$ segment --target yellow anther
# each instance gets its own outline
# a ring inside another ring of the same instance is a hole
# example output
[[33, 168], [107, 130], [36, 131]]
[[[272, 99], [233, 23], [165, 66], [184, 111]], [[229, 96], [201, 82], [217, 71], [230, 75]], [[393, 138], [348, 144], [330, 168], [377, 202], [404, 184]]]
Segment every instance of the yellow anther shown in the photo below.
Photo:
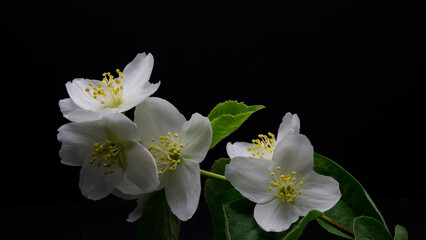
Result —
[[180, 134], [176, 133], [175, 132], [174, 137], [179, 137], [179, 135]]
[[252, 151], [252, 149], [253, 148], [249, 147], [248, 146], [247, 151]]
[[162, 171], [158, 171], [158, 175], [164, 174], [163, 173]]
[[296, 172], [294, 171], [291, 173], [294, 175], [296, 175]]
[[270, 176], [275, 176], [275, 174], [276, 173], [272, 172], [271, 171]]
[[[286, 201], [284, 199], [280, 199], [280, 202], [283, 203]], [[287, 199], [287, 201], [288, 201], [288, 200]]]
[[281, 170], [281, 167], [276, 167], [277, 170]]
[[284, 175], [280, 175], [280, 179], [284, 179], [286, 177]]
[[154, 142], [155, 142], [155, 138], [152, 138], [151, 141]]
[[302, 193], [303, 192], [298, 192], [298, 195], [301, 195]]
[[272, 191], [272, 187], [267, 188], [270, 190], [268, 191]]
[[301, 181], [300, 180], [299, 185], [303, 185], [303, 181]]

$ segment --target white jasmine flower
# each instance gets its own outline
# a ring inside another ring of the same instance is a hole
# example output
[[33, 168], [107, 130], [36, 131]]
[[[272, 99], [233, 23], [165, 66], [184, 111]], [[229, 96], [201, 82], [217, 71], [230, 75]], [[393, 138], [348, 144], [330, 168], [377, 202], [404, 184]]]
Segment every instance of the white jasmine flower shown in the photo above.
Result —
[[131, 194], [139, 194], [153, 191], [158, 187], [159, 183], [155, 162], [151, 155], [138, 141], [140, 137], [138, 127], [129, 119], [120, 113], [104, 114], [100, 120], [85, 122], [75, 122], [66, 124], [59, 128], [58, 139], [62, 144], [59, 154], [63, 164], [74, 166], [82, 166], [80, 173], [80, 182], [79, 184], [82, 194], [90, 199], [97, 200], [109, 195], [116, 188], [124, 193]]
[[134, 107], [151, 95], [158, 89], [160, 83], [152, 84], [148, 81], [151, 74], [154, 62], [153, 55], [142, 53], [136, 56], [134, 60], [127, 65], [122, 72], [118, 69], [116, 71], [117, 77], [108, 72], [103, 74], [103, 78], [101, 81], [78, 78], [66, 83], [66, 87], [70, 98], [64, 99], [59, 102], [60, 109], [66, 118], [72, 121], [90, 121], [100, 119], [102, 114], [114, 112], [124, 112]]
[[[183, 115], [170, 103], [163, 99], [150, 97], [136, 107], [135, 114], [135, 122], [138, 126], [141, 132], [141, 140], [144, 146], [150, 151], [156, 162], [160, 181], [160, 185], [157, 190], [165, 188], [165, 195], [172, 212], [181, 220], [185, 221], [192, 217], [197, 208], [201, 191], [200, 174], [200, 170], [199, 163], [203, 161], [207, 153], [212, 140], [212, 129], [209, 119], [197, 113], [193, 114], [191, 118], [187, 121]], [[145, 200], [141, 200], [137, 209], [132, 212], [133, 216], [140, 216], [142, 209], [140, 205], [144, 204]]]
[[254, 217], [259, 226], [266, 231], [270, 231], [279, 232], [287, 230], [300, 216], [304, 216], [311, 210], [315, 209], [321, 211], [325, 211], [331, 208], [337, 203], [341, 196], [338, 182], [331, 177], [320, 175], [313, 171], [313, 148], [307, 137], [300, 135], [295, 135], [290, 133], [277, 144], [271, 161], [266, 159], [259, 159], [251, 157], [234, 157], [225, 169], [225, 176], [231, 183], [243, 196], [256, 203], [254, 211]]
[[268, 134], [258, 134], [259, 139], [253, 139], [252, 143], [242, 142], [237, 142], [233, 144], [229, 143], [227, 144], [226, 148], [228, 155], [231, 159], [238, 156], [243, 157], [251, 157], [271, 160], [276, 146], [289, 132], [294, 132], [295, 134], [299, 134], [300, 128], [300, 121], [297, 114], [286, 113], [282, 120], [282, 122], [279, 127], [277, 139], [275, 135], [269, 132]]

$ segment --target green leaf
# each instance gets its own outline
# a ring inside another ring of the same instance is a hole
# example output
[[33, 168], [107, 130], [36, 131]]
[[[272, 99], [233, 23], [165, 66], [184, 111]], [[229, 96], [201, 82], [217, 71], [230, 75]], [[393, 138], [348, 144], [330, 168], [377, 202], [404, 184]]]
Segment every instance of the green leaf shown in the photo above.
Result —
[[243, 103], [239, 103], [236, 101], [227, 101], [222, 103], [221, 103], [214, 107], [209, 114], [208, 117], [211, 123], [213, 131], [213, 135], [212, 142], [210, 146], [210, 149], [214, 147], [221, 140], [229, 135], [233, 132], [244, 123], [250, 115], [259, 110], [265, 107], [261, 105], [248, 106]]
[[403, 227], [399, 225], [396, 225], [395, 230], [395, 235], [394, 240], [408, 240], [408, 234], [407, 230]]
[[[231, 202], [235, 200], [243, 198], [241, 194], [228, 182], [218, 180], [209, 178], [205, 181], [204, 192], [204, 196], [208, 206], [214, 229], [214, 239], [219, 240], [226, 239], [225, 226], [225, 216], [223, 208], [223, 204]], [[215, 162], [211, 169], [211, 172], [223, 175], [224, 173], [226, 164], [229, 164], [230, 159], [222, 158]]]
[[[349, 173], [340, 166], [331, 160], [325, 157], [315, 153], [314, 156], [314, 170], [318, 173], [323, 175], [330, 176], [337, 180], [339, 183], [342, 196], [338, 203], [331, 209], [325, 212], [326, 215], [335, 221], [352, 230], [354, 219], [361, 216], [368, 216], [373, 218], [380, 222], [389, 233], [389, 231], [386, 226], [384, 219], [371, 199], [360, 183]], [[318, 221], [324, 228], [328, 231], [337, 235], [343, 236], [339, 232], [328, 227], [324, 227], [326, 225]]]
[[374, 218], [366, 216], [356, 217], [353, 224], [353, 228], [355, 236], [355, 240], [392, 240], [392, 237], [389, 232], [382, 223], [377, 220]]
[[154, 192], [148, 201], [146, 202], [143, 213], [139, 221], [138, 226], [138, 240], [150, 239], [173, 240], [177, 240], [179, 236], [180, 226], [180, 221], [171, 211], [168, 205], [165, 197], [164, 190], [159, 190], [161, 191]]

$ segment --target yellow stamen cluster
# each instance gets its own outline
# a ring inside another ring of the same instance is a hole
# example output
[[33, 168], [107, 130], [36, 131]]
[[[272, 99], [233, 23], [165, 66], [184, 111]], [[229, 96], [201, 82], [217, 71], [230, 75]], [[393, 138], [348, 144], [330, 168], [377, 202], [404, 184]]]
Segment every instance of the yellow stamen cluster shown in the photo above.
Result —
[[118, 69], [115, 70], [120, 77], [116, 78], [109, 72], [103, 73], [103, 80], [98, 83], [94, 85], [93, 83], [89, 83], [85, 91], [89, 94], [95, 99], [99, 101], [99, 102], [107, 107], [112, 108], [116, 107], [122, 103], [122, 95], [123, 85], [122, 85], [124, 77], [122, 72]]
[[275, 135], [271, 133], [269, 131], [267, 135], [261, 134], [258, 135], [259, 139], [254, 139], [253, 138], [252, 143], [256, 145], [247, 148], [247, 149], [252, 155], [254, 157], [263, 159], [264, 158], [268, 159], [272, 159], [272, 155], [275, 149]]
[[175, 171], [177, 167], [181, 162], [181, 152], [184, 147], [182, 144], [179, 144], [179, 134], [175, 133], [168, 132], [165, 136], [159, 136], [159, 139], [151, 138], [153, 144], [148, 147], [148, 149], [151, 153], [156, 161], [157, 167], [159, 169], [158, 173], [159, 175], [163, 174], [168, 171], [173, 172]]
[[90, 164], [96, 163], [98, 167], [103, 167], [107, 169], [104, 173], [107, 174], [113, 174], [118, 163], [121, 167], [125, 168], [125, 163], [123, 157], [123, 150], [122, 146], [118, 141], [114, 140], [106, 140], [103, 144], [95, 143], [93, 144], [94, 150], [92, 154], [92, 159], [90, 160]]
[[302, 194], [301, 190], [301, 186], [304, 185], [302, 181], [297, 182], [296, 176], [296, 172], [294, 171], [290, 174], [281, 174], [281, 168], [277, 166], [276, 171], [269, 173], [275, 179], [269, 183], [273, 186], [269, 187], [269, 191], [275, 191], [274, 198], [279, 199], [281, 203], [293, 203], [298, 195]]

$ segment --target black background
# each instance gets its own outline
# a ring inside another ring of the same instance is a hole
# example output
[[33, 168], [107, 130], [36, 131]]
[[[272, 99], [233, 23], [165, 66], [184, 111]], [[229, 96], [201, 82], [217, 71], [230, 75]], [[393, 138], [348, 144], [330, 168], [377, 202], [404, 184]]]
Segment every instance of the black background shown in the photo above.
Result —
[[[210, 152], [201, 167], [208, 170], [215, 159], [226, 156], [225, 146], [228, 141], [249, 141], [260, 133], [276, 132], [285, 112], [297, 113], [301, 120], [301, 133], [307, 135], [317, 152], [336, 161], [360, 181], [376, 203], [392, 231], [396, 223], [407, 227], [411, 238], [420, 237], [421, 222], [416, 216], [424, 215], [426, 191], [424, 178], [425, 96], [422, 82], [425, 78], [425, 28], [422, 8], [409, 1], [355, 1], [349, 0], [327, 1], [236, 1], [176, 1], [153, 0], [147, 1], [107, 3], [103, 1], [1, 1], [2, 98], [3, 152], [1, 178], [2, 186], [1, 209], [5, 239], [135, 239], [136, 225], [123, 221], [135, 204], [111, 197], [97, 202], [84, 199], [78, 189], [79, 168], [61, 165], [58, 153], [61, 144], [56, 140], [57, 129], [68, 121], [60, 115], [58, 100], [68, 97], [65, 87], [66, 82], [78, 77], [100, 79], [103, 72], [122, 69], [140, 52], [151, 52], [156, 60], [150, 82], [162, 82], [155, 95], [170, 100], [188, 119], [194, 111], [206, 115], [219, 102], [232, 99], [251, 105], [261, 104], [267, 107], [254, 115], [237, 131]], [[194, 218], [182, 224], [181, 239], [211, 239], [212, 231], [204, 198]], [[315, 223], [311, 223], [302, 239], [330, 237]]]

